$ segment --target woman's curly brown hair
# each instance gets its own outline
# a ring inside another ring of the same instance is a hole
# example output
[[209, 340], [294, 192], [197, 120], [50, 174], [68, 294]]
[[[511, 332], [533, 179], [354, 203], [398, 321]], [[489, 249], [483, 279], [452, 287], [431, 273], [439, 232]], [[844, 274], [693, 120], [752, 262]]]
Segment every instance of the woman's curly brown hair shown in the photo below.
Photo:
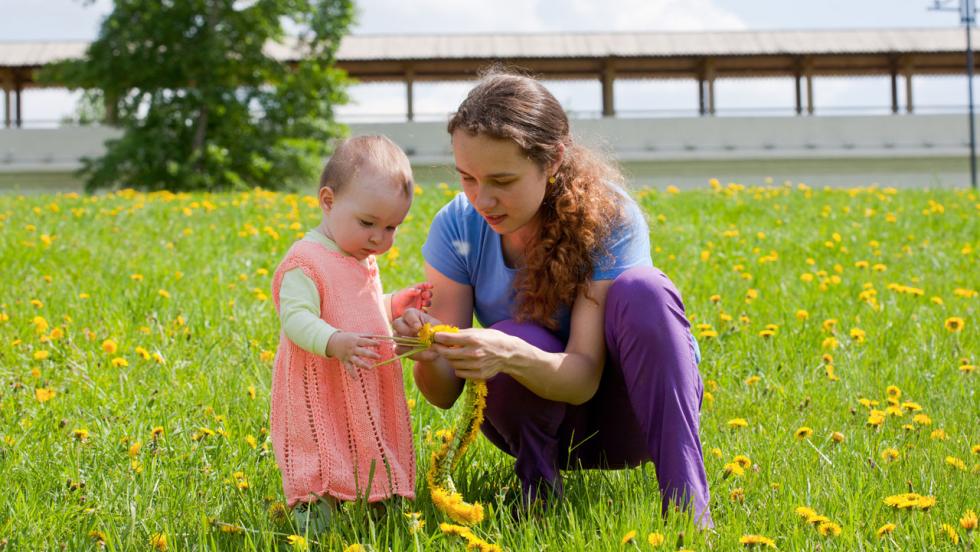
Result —
[[557, 182], [549, 183], [539, 211], [540, 234], [525, 247], [525, 266], [518, 272], [514, 283], [517, 294], [516, 319], [533, 321], [553, 330], [557, 329], [556, 313], [563, 306], [571, 306], [580, 294], [586, 293], [596, 263], [611, 261], [607, 245], [611, 233], [623, 219], [623, 197], [618, 189], [622, 182], [621, 172], [596, 154], [573, 141], [566, 113], [554, 96], [539, 82], [531, 77], [493, 70], [471, 91], [450, 119], [447, 129], [451, 135], [457, 130], [515, 142], [527, 156], [544, 170], [553, 164], [564, 145], [564, 156], [555, 176]]

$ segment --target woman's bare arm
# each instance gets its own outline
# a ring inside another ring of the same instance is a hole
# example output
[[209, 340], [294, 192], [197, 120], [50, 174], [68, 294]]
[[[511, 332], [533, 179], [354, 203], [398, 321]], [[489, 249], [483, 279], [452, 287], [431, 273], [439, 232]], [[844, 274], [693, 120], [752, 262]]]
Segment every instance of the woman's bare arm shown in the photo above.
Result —
[[588, 290], [592, 300], [580, 295], [572, 306], [570, 338], [564, 352], [548, 353], [517, 338], [494, 330], [476, 329], [454, 334], [437, 334], [435, 350], [448, 361], [457, 376], [465, 378], [486, 379], [502, 372], [510, 375], [534, 393], [546, 399], [580, 405], [593, 397], [600, 383], [605, 357], [604, 326], [604, 311], [606, 295], [612, 282], [605, 280], [591, 283]]
[[[473, 291], [471, 286], [460, 284], [445, 276], [426, 262], [425, 267], [426, 280], [433, 285], [431, 305], [428, 314], [439, 323], [456, 326], [462, 329], [471, 327], [473, 315]], [[446, 360], [434, 355], [420, 355], [415, 364], [413, 372], [416, 384], [422, 393], [429, 402], [441, 408], [449, 408], [453, 405], [463, 389], [464, 381], [455, 375]]]

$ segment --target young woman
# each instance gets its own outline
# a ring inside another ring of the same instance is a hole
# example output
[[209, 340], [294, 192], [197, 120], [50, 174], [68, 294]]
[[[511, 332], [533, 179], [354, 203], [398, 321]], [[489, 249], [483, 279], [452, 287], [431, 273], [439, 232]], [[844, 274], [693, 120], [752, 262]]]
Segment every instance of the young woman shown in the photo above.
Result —
[[[397, 335], [415, 335], [424, 322], [451, 324], [467, 330], [437, 334], [433, 348], [415, 356], [414, 380], [431, 404], [448, 409], [460, 395], [465, 379], [487, 379], [488, 399], [482, 431], [493, 444], [516, 458], [515, 468], [527, 502], [562, 492], [559, 469], [628, 467], [653, 460], [661, 488], [663, 513], [671, 503], [692, 508], [699, 524], [710, 527], [709, 495], [698, 431], [702, 392], [697, 345], [690, 333], [681, 297], [671, 281], [651, 264], [648, 228], [638, 207], [622, 189], [619, 171], [573, 141], [565, 112], [555, 98], [536, 79], [498, 72], [485, 77], [469, 94], [447, 125], [463, 192], [436, 214], [424, 250], [426, 279], [434, 285], [430, 312], [410, 309], [393, 324]], [[484, 328], [471, 328], [474, 314]]]

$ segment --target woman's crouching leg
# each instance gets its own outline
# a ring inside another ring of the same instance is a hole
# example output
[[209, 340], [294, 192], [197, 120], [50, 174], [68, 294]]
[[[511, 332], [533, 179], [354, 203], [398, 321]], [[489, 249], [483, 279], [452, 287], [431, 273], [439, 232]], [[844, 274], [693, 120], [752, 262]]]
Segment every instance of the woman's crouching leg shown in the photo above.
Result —
[[[532, 503], [538, 498], [561, 494], [562, 488], [558, 464], [559, 452], [558, 430], [564, 418], [567, 404], [540, 398], [509, 375], [499, 374], [487, 380], [488, 394], [484, 416], [483, 433], [497, 447], [515, 457], [515, 470], [521, 482], [525, 505]], [[538, 325], [505, 320], [494, 324], [491, 328], [517, 337], [547, 352], [561, 352], [565, 347], [558, 338]]]
[[607, 295], [605, 329], [609, 358], [615, 365], [606, 368], [620, 370], [632, 410], [656, 469], [662, 497], [662, 512], [666, 513], [672, 504], [692, 508], [697, 522], [703, 526], [712, 526], [709, 508], [709, 494], [699, 434], [699, 414], [703, 389], [696, 358], [696, 344], [691, 336], [681, 297], [668, 277], [655, 268], [634, 268], [623, 273], [614, 281]]

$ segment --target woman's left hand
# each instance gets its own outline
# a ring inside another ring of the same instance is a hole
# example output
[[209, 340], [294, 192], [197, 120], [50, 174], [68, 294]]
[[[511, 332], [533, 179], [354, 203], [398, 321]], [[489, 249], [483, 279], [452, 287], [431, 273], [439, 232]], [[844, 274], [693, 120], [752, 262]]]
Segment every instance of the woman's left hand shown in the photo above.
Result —
[[468, 379], [488, 379], [513, 367], [513, 362], [522, 340], [493, 329], [472, 328], [461, 330], [457, 333], [440, 332], [435, 335], [432, 350], [448, 361], [458, 377]]

